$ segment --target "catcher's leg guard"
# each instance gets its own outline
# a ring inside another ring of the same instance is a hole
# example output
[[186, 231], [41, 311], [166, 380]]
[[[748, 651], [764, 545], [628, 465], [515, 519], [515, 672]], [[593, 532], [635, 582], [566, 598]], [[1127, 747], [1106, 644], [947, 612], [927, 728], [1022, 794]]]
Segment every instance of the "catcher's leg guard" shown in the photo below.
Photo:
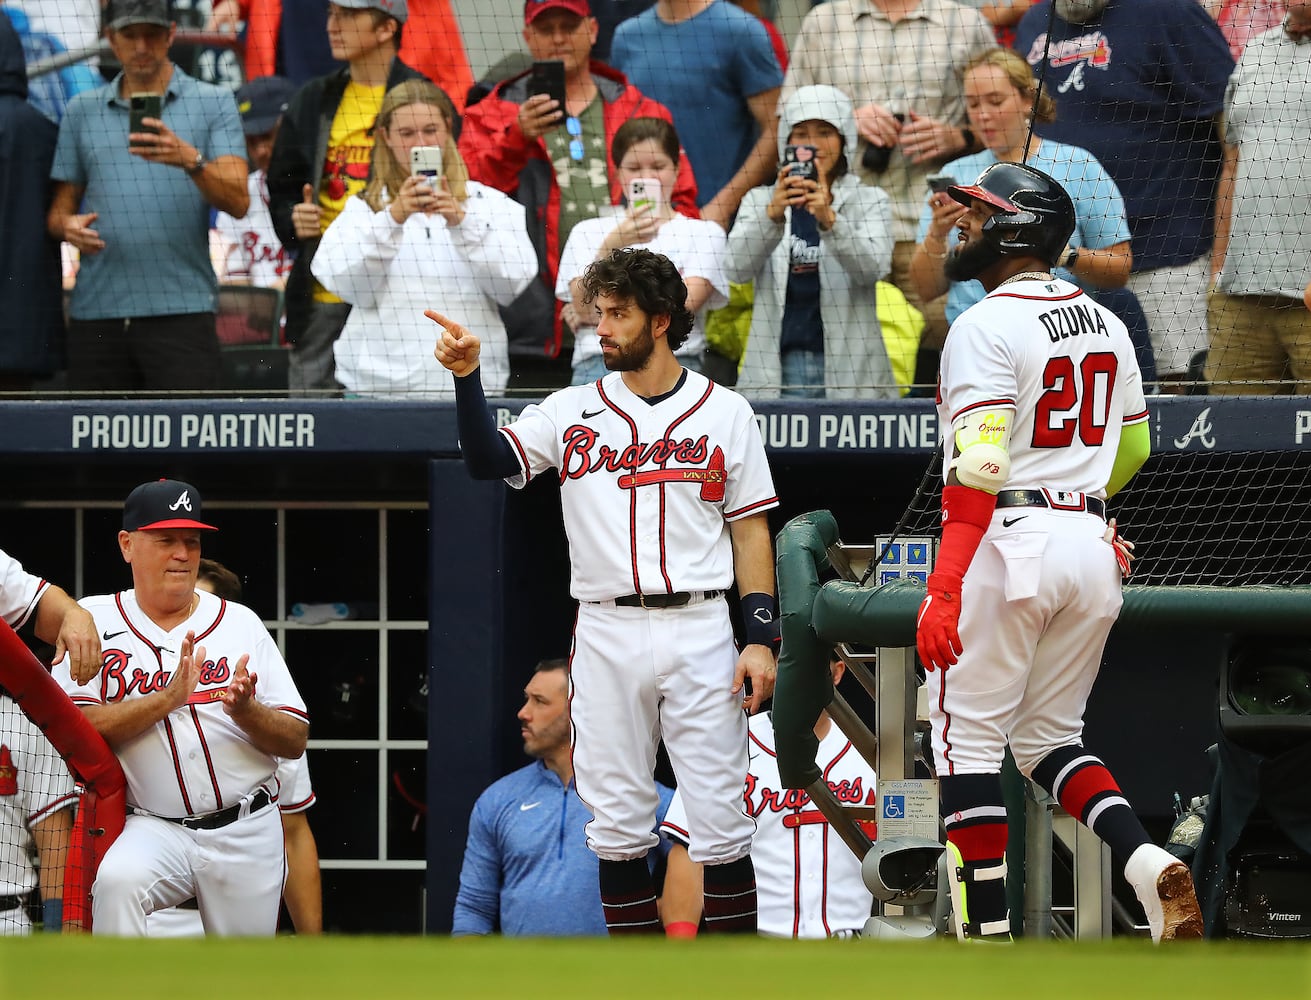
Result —
[[1005, 897], [1005, 878], [1007, 869], [1004, 857], [993, 864], [980, 864], [966, 863], [955, 845], [948, 840], [948, 877], [958, 940], [977, 940], [1010, 941], [1010, 923]]

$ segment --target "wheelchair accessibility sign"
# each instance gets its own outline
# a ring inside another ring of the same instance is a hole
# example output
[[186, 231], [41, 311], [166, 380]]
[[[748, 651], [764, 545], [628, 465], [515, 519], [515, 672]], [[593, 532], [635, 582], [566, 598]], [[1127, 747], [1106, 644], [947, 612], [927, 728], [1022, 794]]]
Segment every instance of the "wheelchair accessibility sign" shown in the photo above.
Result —
[[937, 781], [925, 779], [905, 779], [879, 782], [879, 808], [878, 839], [909, 836], [938, 839], [939, 826]]

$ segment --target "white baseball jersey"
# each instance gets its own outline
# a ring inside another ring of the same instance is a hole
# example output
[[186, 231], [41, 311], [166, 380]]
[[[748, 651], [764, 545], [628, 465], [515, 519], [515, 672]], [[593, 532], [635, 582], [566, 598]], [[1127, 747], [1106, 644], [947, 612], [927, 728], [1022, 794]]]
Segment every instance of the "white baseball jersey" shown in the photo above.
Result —
[[[23, 896], [38, 886], [38, 875], [33, 864], [35, 846], [30, 830], [40, 822], [62, 809], [73, 806], [77, 800], [73, 779], [64, 762], [45, 737], [9, 696], [0, 695], [0, 896]], [[0, 935], [30, 932], [30, 922], [23, 906], [0, 909]]]
[[[677, 215], [665, 222], [649, 242], [632, 244], [666, 256], [685, 280], [692, 277], [703, 278], [712, 286], [712, 294], [696, 313], [692, 330], [675, 354], [698, 359], [705, 346], [704, 316], [707, 311], [728, 304], [729, 285], [723, 264], [727, 248], [727, 233], [714, 222]], [[555, 291], [556, 298], [567, 303], [572, 301], [570, 282], [581, 275], [597, 257], [603, 242], [620, 220], [615, 217], [601, 217], [582, 221], [573, 228], [560, 258]], [[603, 354], [595, 327], [585, 327], [577, 333], [571, 363], [576, 366], [582, 361]]]
[[1112, 546], [1104, 540], [1105, 521], [1085, 509], [1080, 492], [1104, 498], [1123, 426], [1148, 419], [1135, 353], [1123, 323], [1068, 282], [1027, 280], [1004, 283], [954, 322], [942, 354], [938, 411], [950, 450], [952, 419], [974, 413], [983, 421], [994, 407], [1015, 406], [1009, 449], [1012, 465], [1006, 489], [1045, 489], [1050, 507], [998, 507], [963, 579], [959, 633], [963, 650], [955, 666], [926, 674], [936, 767], [940, 775], [996, 772], [1008, 744], [1025, 775], [1053, 748], [1081, 743], [1084, 712], [1108, 633], [1122, 605], [1121, 579]]
[[19, 629], [26, 623], [50, 585], [47, 581], [27, 573], [19, 562], [0, 549], [0, 615], [13, 629]]
[[[871, 913], [874, 898], [863, 882], [860, 861], [825, 820], [804, 790], [784, 789], [779, 776], [772, 723], [767, 713], [750, 718], [749, 768], [745, 790], [745, 805], [757, 824], [751, 852], [757, 882], [758, 928], [761, 935], [802, 938], [823, 938], [842, 931], [860, 930]], [[839, 801], [851, 807], [877, 804], [876, 773], [835, 724], [820, 743], [817, 754], [822, 774]], [[676, 792], [660, 830], [685, 845], [688, 841], [687, 819], [681, 795]]]
[[64, 662], [53, 673], [78, 706], [109, 704], [143, 697], [166, 686], [176, 668], [183, 638], [192, 630], [206, 655], [197, 687], [189, 702], [153, 727], [115, 749], [127, 779], [128, 805], [158, 816], [177, 817], [206, 814], [232, 806], [263, 785], [275, 795], [274, 775], [278, 759], [256, 748], [223, 709], [220, 699], [242, 654], [250, 654], [247, 670], [258, 675], [256, 698], [262, 704], [308, 723], [306, 708], [272, 637], [252, 610], [200, 591], [196, 611], [185, 621], [166, 633], [142, 612], [132, 591], [86, 598], [80, 602], [93, 615], [102, 640], [102, 669], [87, 685], [75, 685]]
[[1011, 472], [1005, 488], [1075, 491], [1104, 497], [1123, 425], [1145, 421], [1148, 416], [1135, 352], [1123, 322], [1068, 281], [1024, 280], [1002, 285], [956, 319], [945, 344], [940, 363], [938, 410], [948, 460], [952, 454], [954, 420], [966, 414], [985, 416], [996, 407], [1015, 407], [1010, 439]]
[[525, 409], [519, 419], [503, 429], [520, 462], [521, 474], [505, 481], [517, 489], [552, 467], [559, 470], [564, 522], [570, 550], [572, 596], [581, 601], [601, 601], [635, 593], [650, 594], [728, 589], [735, 578], [728, 523], [778, 505], [757, 422], [745, 398], [689, 370], [680, 386], [653, 405], [630, 391], [617, 371], [590, 385], [566, 388]]
[[249, 209], [244, 218], [236, 219], [226, 213], [217, 213], [216, 230], [225, 250], [223, 280], [244, 281], [258, 287], [279, 287], [289, 275], [293, 261], [277, 236], [270, 213], [267, 179], [264, 171], [254, 171], [248, 177]]

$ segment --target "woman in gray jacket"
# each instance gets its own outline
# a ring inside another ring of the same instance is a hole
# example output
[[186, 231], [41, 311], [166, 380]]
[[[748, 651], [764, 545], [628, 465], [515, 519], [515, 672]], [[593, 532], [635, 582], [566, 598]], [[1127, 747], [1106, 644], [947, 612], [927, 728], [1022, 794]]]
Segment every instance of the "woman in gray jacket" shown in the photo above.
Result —
[[892, 399], [898, 396], [876, 312], [876, 283], [889, 272], [893, 245], [890, 200], [881, 188], [863, 185], [849, 169], [848, 153], [856, 149], [857, 135], [852, 102], [843, 92], [829, 85], [800, 87], [785, 103], [777, 137], [782, 164], [774, 186], [754, 188], [744, 199], [728, 239], [726, 270], [730, 282], [755, 282], [752, 320], [737, 389], [756, 398], [778, 397]]

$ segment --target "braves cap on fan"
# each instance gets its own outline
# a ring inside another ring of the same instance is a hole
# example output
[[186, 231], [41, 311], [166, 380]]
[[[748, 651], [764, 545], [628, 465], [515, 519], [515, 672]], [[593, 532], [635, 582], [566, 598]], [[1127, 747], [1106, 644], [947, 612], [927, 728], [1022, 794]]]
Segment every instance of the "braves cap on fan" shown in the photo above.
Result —
[[332, 0], [333, 4], [338, 7], [355, 10], [376, 9], [393, 18], [403, 24], [408, 17], [407, 0]]
[[167, 478], [137, 486], [129, 495], [124, 505], [123, 518], [123, 530], [130, 531], [178, 528], [190, 528], [206, 530], [218, 530], [217, 528], [201, 521], [202, 499], [197, 489], [185, 482]]
[[136, 24], [149, 24], [168, 28], [172, 22], [169, 0], [111, 0], [108, 21], [110, 30], [117, 31]]
[[264, 135], [272, 131], [277, 124], [297, 88], [293, 82], [281, 76], [265, 76], [250, 80], [237, 90], [235, 94], [244, 134], [248, 136]]
[[540, 15], [551, 10], [563, 10], [583, 18], [592, 16], [588, 0], [526, 0], [524, 12], [524, 20], [526, 25], [531, 23]]

